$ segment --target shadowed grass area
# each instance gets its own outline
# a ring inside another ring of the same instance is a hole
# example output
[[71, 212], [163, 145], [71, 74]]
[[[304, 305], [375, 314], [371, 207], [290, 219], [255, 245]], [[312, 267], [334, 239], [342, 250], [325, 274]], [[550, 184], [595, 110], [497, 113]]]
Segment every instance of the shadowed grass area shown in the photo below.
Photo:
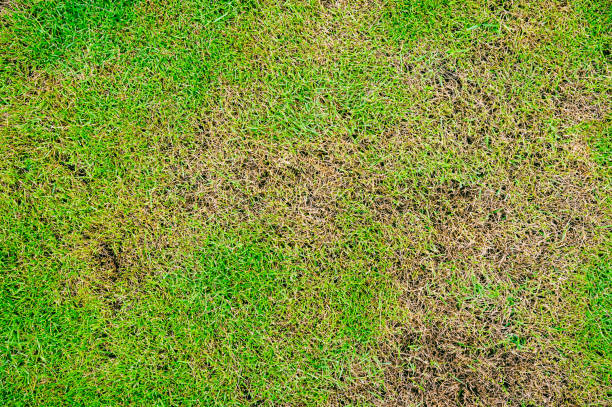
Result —
[[610, 391], [610, 12], [605, 1], [338, 1], [10, 0], [0, 4], [0, 224], [0, 402], [10, 405], [516, 405], [605, 405]]

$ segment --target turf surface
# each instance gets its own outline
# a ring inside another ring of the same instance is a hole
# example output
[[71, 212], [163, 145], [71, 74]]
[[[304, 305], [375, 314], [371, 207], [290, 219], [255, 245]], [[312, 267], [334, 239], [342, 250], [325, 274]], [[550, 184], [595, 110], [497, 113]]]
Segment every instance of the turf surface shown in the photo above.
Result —
[[490, 406], [607, 405], [612, 387], [610, 228], [611, 93], [610, 58], [612, 9], [608, 1], [299, 0], [6, 0], [0, 3], [0, 403], [4, 405], [269, 405]]

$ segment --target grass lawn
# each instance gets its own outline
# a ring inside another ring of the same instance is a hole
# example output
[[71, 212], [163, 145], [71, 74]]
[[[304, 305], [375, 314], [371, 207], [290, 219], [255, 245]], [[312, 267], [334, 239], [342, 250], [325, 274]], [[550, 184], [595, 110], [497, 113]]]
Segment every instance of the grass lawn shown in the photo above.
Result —
[[0, 0], [0, 405], [293, 406], [604, 406], [610, 403], [612, 362], [612, 194], [612, 6], [607, 0]]

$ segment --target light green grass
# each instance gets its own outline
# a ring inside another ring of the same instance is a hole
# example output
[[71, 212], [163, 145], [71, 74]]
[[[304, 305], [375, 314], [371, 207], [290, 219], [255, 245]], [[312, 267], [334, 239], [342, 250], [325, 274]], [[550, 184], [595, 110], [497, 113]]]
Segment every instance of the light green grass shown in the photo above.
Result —
[[605, 2], [377, 1], [15, 0], [0, 4], [0, 403], [9, 405], [407, 405], [490, 405], [500, 399], [508, 405], [605, 405], [610, 388], [610, 11]]

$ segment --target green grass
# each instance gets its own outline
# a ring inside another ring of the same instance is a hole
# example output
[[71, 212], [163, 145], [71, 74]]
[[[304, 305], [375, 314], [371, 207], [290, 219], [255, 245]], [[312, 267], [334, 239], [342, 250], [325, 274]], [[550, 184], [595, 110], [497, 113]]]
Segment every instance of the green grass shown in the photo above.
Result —
[[2, 405], [496, 405], [606, 405], [610, 390], [610, 51], [612, 14], [605, 1], [473, 1], [165, 0], [10, 0], [0, 4], [0, 390]]

